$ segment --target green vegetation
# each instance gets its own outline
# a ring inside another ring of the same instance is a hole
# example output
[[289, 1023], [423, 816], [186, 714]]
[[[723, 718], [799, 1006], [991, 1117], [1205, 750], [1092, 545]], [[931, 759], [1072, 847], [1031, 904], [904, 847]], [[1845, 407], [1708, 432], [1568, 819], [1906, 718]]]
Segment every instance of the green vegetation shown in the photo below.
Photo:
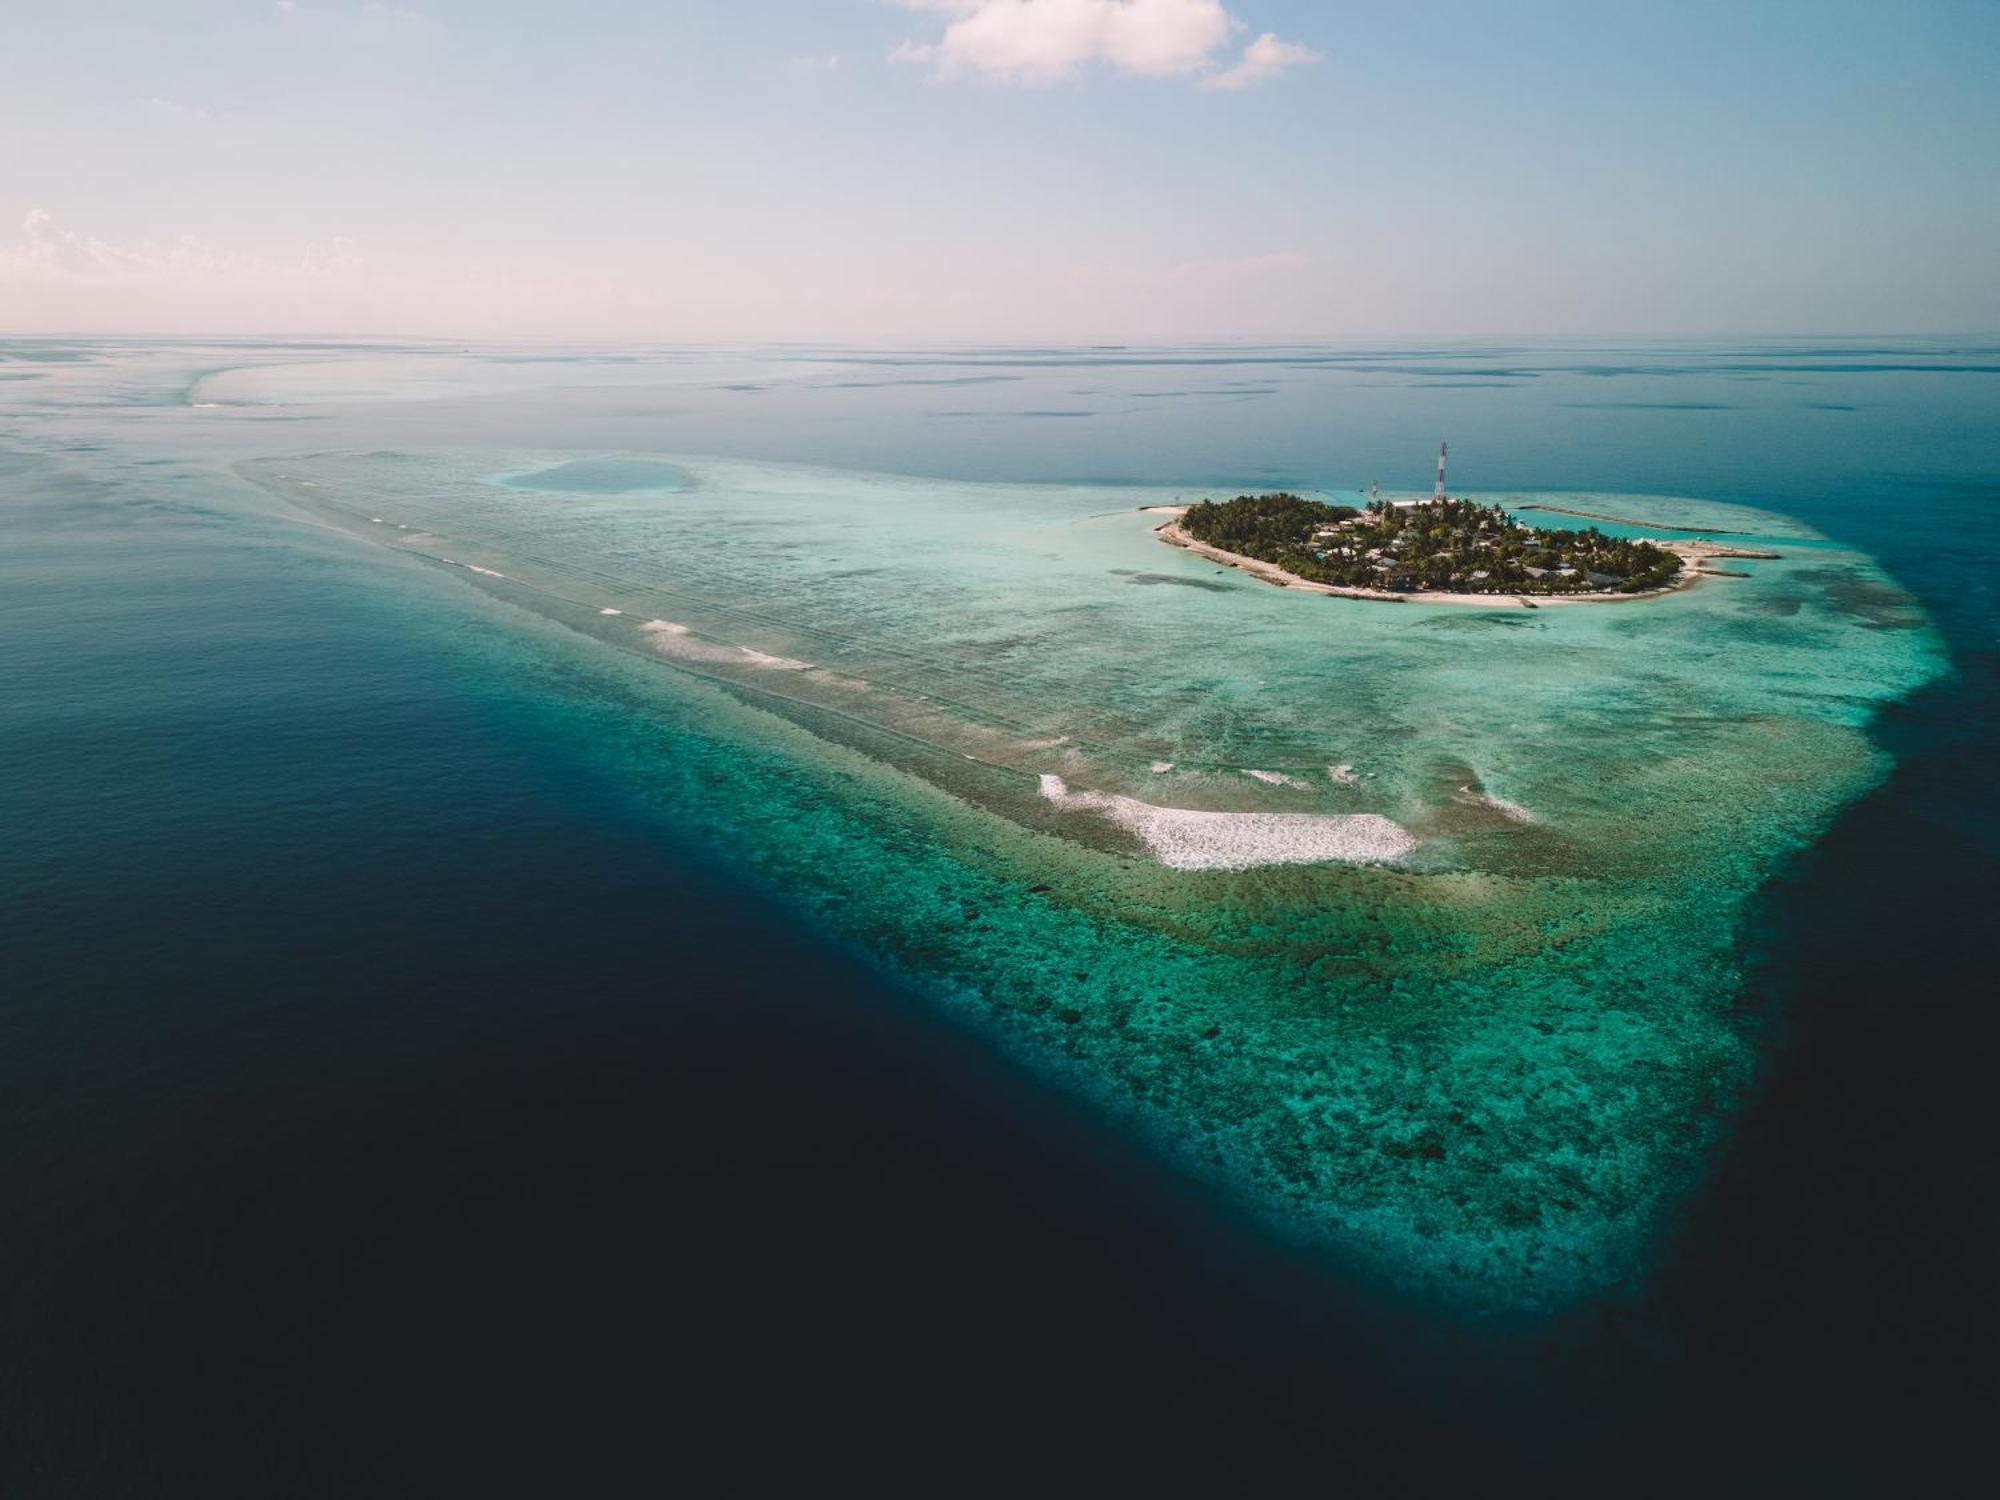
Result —
[[1675, 578], [1682, 566], [1679, 556], [1649, 542], [1610, 537], [1593, 527], [1578, 531], [1533, 528], [1509, 518], [1500, 507], [1450, 499], [1400, 506], [1377, 500], [1365, 511], [1307, 500], [1292, 493], [1278, 493], [1199, 503], [1189, 508], [1180, 524], [1188, 534], [1211, 546], [1274, 564], [1300, 577], [1320, 583], [1406, 592], [1435, 591], [1520, 594], [1631, 593], [1661, 587]]

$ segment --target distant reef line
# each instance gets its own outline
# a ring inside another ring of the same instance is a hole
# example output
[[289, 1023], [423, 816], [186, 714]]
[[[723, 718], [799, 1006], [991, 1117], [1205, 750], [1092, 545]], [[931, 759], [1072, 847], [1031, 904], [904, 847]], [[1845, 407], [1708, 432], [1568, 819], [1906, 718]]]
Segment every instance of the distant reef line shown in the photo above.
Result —
[[1543, 503], [1530, 503], [1513, 507], [1517, 511], [1544, 511], [1589, 519], [1643, 527], [1655, 530], [1685, 533], [1704, 536], [1723, 535], [1744, 535], [1745, 533], [1717, 528], [1682, 526]]

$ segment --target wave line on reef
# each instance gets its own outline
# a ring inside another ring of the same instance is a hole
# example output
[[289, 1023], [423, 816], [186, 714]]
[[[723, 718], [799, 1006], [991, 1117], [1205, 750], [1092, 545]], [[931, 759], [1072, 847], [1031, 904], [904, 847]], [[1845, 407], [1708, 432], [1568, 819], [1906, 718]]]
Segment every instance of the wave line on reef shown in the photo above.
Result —
[[[795, 636], [807, 637], [828, 647], [830, 656], [890, 657], [903, 664], [905, 671], [846, 672], [849, 681], [938, 705], [973, 724], [1033, 740], [1047, 737], [1044, 730], [967, 693], [1002, 696], [1020, 683], [982, 667], [944, 661], [889, 641], [867, 638], [717, 598], [709, 590], [683, 582], [637, 581], [601, 566], [604, 559], [591, 554], [590, 561], [555, 558], [513, 542], [505, 545], [506, 554], [581, 587], [610, 590], [628, 605], [637, 598], [671, 608], [681, 604]], [[599, 600], [577, 597], [506, 574], [494, 573], [517, 587], [604, 613]], [[350, 503], [317, 496], [310, 503], [316, 508], [371, 521], [380, 519]], [[1062, 736], [1053, 741], [1075, 743], [1079, 749], [1115, 754], [1110, 747], [1085, 738]], [[461, 566], [471, 566], [413, 547], [407, 550]], [[830, 677], [837, 671], [823, 659], [813, 664]], [[780, 655], [765, 665], [789, 664], [796, 659]], [[242, 471], [255, 482], [272, 489], [248, 467]], [[442, 541], [443, 536], [425, 528], [423, 536]], [[299, 498], [274, 490], [295, 503]]]
[[[802, 674], [919, 700], [962, 716], [969, 724], [1026, 736], [1023, 751], [1069, 746], [1075, 751], [1117, 753], [1086, 736], [1053, 735], [989, 708], [890, 677], [844, 675], [825, 666], [708, 635], [679, 622], [655, 616], [637, 619], [636, 642], [598, 639], [729, 690], [855, 725], [867, 731], [1039, 786], [1042, 795], [1064, 810], [1095, 810], [1139, 837], [1148, 852], [1164, 866], [1179, 870], [1239, 870], [1271, 865], [1392, 861], [1416, 849], [1418, 841], [1392, 819], [1378, 814], [1216, 812], [1160, 807], [1114, 793], [1070, 793], [1060, 779], [1007, 759], [972, 753], [873, 716], [858, 714], [818, 699], [743, 680], [726, 669], [749, 669], [778, 678]], [[511, 546], [509, 557], [528, 562], [583, 591], [580, 595], [395, 539], [394, 550], [506, 582], [510, 588], [609, 617], [625, 616], [636, 598], [683, 601], [820, 640], [872, 650], [917, 668], [978, 680], [984, 673], [941, 670], [922, 653], [707, 600], [699, 591], [630, 577]], [[1249, 771], [1242, 774], [1272, 785], [1307, 789], [1308, 784], [1285, 772]], [[383, 525], [367, 510], [317, 498], [316, 507]], [[602, 590], [614, 590], [623, 608], [606, 604]], [[1154, 762], [1156, 773], [1174, 762]], [[424, 541], [445, 540], [426, 531]]]
[[1537, 821], [1533, 813], [1519, 803], [1486, 792], [1469, 785], [1459, 787], [1458, 800], [1492, 810], [1510, 821], [1518, 823], [1532, 823]]
[[[791, 672], [813, 669], [811, 664], [704, 637], [678, 622], [654, 617], [640, 624], [639, 636], [655, 649], [652, 658], [734, 691], [743, 691], [843, 720], [935, 752], [950, 753], [993, 770], [1025, 779], [1034, 775], [1042, 796], [1064, 811], [1096, 811], [1137, 835], [1150, 854], [1167, 868], [1178, 870], [1240, 870], [1272, 865], [1389, 862], [1412, 852], [1419, 842], [1400, 825], [1380, 814], [1217, 812], [1161, 807], [1117, 794], [1069, 791], [1061, 776], [1028, 772], [1020, 767], [955, 750], [886, 723], [854, 715], [821, 703], [701, 670], [701, 665], [733, 663]], [[528, 585], [529, 591], [559, 598], [553, 591]]]
[[[983, 674], [948, 669], [915, 652], [886, 643], [874, 642], [756, 611], [711, 601], [699, 592], [674, 584], [640, 582], [598, 569], [581, 566], [509, 546], [508, 556], [525, 561], [576, 584], [594, 584], [614, 590], [627, 599], [691, 603], [702, 609], [790, 633], [818, 638], [854, 650], [901, 658], [919, 671], [946, 678], [961, 677], [979, 684]], [[1039, 734], [1038, 728], [967, 699], [882, 674], [869, 674], [856, 679], [893, 691], [912, 694], [951, 708], [974, 722], [1026, 736]], [[552, 588], [508, 580], [550, 598], [594, 608], [591, 601], [562, 594]]]

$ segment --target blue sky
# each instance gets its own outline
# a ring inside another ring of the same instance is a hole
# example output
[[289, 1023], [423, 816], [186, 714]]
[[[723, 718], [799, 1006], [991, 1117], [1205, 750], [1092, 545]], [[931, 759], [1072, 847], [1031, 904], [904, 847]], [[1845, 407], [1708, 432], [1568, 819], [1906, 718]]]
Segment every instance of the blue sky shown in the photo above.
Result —
[[691, 0], [365, 4], [339, 0], [0, 0], [0, 331], [330, 331], [536, 337], [1115, 340], [1682, 332], [1983, 331], [2000, 328], [1999, 6], [1985, 1], [1312, 5], [1293, 0]]

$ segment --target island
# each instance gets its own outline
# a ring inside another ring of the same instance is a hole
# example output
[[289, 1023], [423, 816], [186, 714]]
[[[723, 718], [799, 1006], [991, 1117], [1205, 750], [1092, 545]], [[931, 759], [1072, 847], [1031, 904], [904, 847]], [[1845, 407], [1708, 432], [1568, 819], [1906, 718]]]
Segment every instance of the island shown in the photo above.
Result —
[[1162, 540], [1246, 570], [1266, 581], [1354, 597], [1529, 604], [1529, 596], [1563, 602], [1652, 597], [1696, 581], [1709, 557], [1772, 557], [1703, 541], [1669, 541], [1609, 536], [1593, 526], [1578, 531], [1533, 527], [1510, 516], [1499, 506], [1449, 498], [1401, 502], [1376, 499], [1363, 508], [1325, 503], [1282, 491], [1174, 508], [1178, 518], [1158, 528]]

